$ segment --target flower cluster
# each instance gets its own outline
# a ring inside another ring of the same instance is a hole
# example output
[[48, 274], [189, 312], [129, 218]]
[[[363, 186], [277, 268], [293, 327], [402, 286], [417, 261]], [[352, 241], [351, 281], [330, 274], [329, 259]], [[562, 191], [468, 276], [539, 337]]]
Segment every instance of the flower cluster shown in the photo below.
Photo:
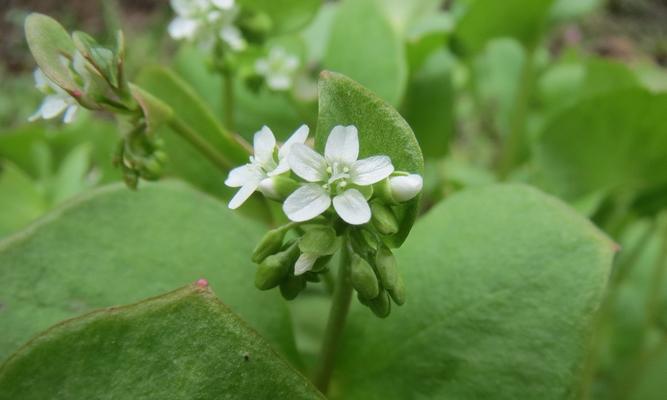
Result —
[[234, 0], [171, 0], [171, 6], [177, 15], [171, 22], [168, 28], [169, 35], [176, 40], [184, 39], [196, 41], [204, 47], [210, 48], [219, 39], [234, 51], [240, 51], [246, 48], [247, 43], [240, 30], [235, 24], [240, 11]]
[[277, 91], [283, 91], [292, 87], [294, 76], [300, 64], [299, 59], [294, 55], [288, 53], [281, 47], [272, 47], [266, 57], [257, 59], [255, 63], [255, 70], [265, 81], [267, 86], [271, 89]]
[[[403, 285], [392, 253], [384, 240], [400, 231], [400, 225], [395, 208], [417, 196], [422, 187], [422, 177], [418, 175], [396, 170], [390, 158], [383, 154], [359, 159], [360, 147], [357, 127], [336, 125], [329, 135], [322, 155], [307, 145], [308, 127], [303, 125], [280, 147], [271, 130], [265, 126], [254, 135], [254, 153], [248, 164], [233, 169], [225, 182], [228, 186], [241, 188], [228, 204], [231, 209], [239, 208], [256, 190], [272, 199], [283, 202], [282, 209], [290, 222], [267, 233], [254, 252], [253, 261], [259, 264], [255, 283], [258, 288], [265, 290], [278, 286], [285, 298], [292, 299], [305, 287], [307, 281], [319, 281], [319, 275], [328, 271], [328, 262], [340, 249], [348, 259], [350, 279], [359, 296], [360, 301], [382, 317], [389, 314], [390, 299], [400, 305], [404, 300]], [[287, 236], [292, 231], [295, 237]]]

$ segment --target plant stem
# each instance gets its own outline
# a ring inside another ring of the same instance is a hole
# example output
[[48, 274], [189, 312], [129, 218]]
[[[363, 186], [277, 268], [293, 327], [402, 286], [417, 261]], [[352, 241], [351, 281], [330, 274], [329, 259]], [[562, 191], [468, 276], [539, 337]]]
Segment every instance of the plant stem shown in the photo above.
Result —
[[523, 64], [518, 88], [514, 104], [514, 109], [511, 116], [509, 128], [502, 151], [499, 167], [499, 177], [503, 179], [507, 178], [512, 169], [516, 164], [521, 151], [522, 143], [525, 136], [525, 130], [526, 120], [531, 93], [533, 86], [534, 52], [534, 48], [529, 48], [526, 52], [526, 58]]
[[236, 131], [235, 124], [234, 109], [235, 111], [235, 97], [233, 77], [232, 73], [229, 71], [223, 71], [223, 98], [226, 123], [227, 127], [230, 131], [234, 132]]
[[316, 368], [313, 380], [317, 388], [323, 393], [327, 392], [335, 363], [335, 357], [349, 309], [353, 291], [351, 283], [349, 279], [350, 255], [346, 239], [342, 246], [340, 262], [329, 315], [318, 364]]
[[234, 166], [223, 154], [219, 152], [213, 147], [201, 136], [187, 124], [178, 117], [174, 117], [169, 121], [169, 125], [172, 129], [174, 131], [191, 144], [207, 158], [211, 162], [224, 172], [228, 171]]

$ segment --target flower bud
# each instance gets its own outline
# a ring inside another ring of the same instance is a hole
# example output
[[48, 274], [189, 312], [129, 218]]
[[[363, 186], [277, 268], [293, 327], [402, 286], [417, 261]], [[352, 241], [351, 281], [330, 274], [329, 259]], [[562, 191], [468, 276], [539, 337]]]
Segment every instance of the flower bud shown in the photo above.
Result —
[[267, 232], [254, 249], [251, 260], [255, 263], [260, 263], [265, 260], [269, 256], [278, 252], [282, 246], [285, 235], [287, 231], [284, 226]]
[[389, 290], [393, 289], [396, 285], [398, 280], [398, 272], [396, 260], [391, 251], [386, 246], [381, 246], [376, 253], [375, 263], [382, 286], [386, 289]]
[[280, 284], [288, 274], [298, 254], [298, 248], [295, 243], [288, 248], [288, 249], [265, 258], [261, 263], [256, 271], [255, 282], [256, 287], [261, 290], [268, 290]]
[[381, 318], [386, 318], [390, 314], [391, 308], [391, 304], [388, 293], [384, 290], [379, 293], [379, 295], [372, 299], [367, 301], [369, 306], [375, 315]]
[[358, 292], [360, 296], [366, 299], [372, 299], [378, 296], [380, 290], [377, 278], [372, 268], [368, 262], [355, 253], [352, 257], [351, 268], [351, 282], [354, 289]]
[[371, 205], [372, 218], [372, 222], [376, 229], [381, 233], [386, 235], [390, 235], [394, 234], [398, 232], [399, 228], [398, 222], [394, 214], [390, 208], [378, 202], [372, 202]]
[[405, 303], [405, 286], [404, 281], [400, 273], [397, 273], [396, 282], [394, 286], [390, 289], [388, 289], [388, 293], [396, 304], [400, 306]]
[[394, 176], [389, 178], [389, 185], [393, 199], [399, 202], [404, 202], [412, 199], [422, 190], [423, 184], [423, 180], [421, 176], [417, 174], [411, 174], [406, 176]]
[[307, 283], [305, 276], [295, 276], [291, 275], [280, 284], [280, 292], [283, 297], [287, 300], [292, 300], [297, 297], [300, 292], [305, 288]]
[[262, 180], [259, 185], [259, 190], [264, 196], [273, 200], [282, 201], [288, 197], [288, 196], [299, 187], [299, 183], [285, 176], [274, 176]]

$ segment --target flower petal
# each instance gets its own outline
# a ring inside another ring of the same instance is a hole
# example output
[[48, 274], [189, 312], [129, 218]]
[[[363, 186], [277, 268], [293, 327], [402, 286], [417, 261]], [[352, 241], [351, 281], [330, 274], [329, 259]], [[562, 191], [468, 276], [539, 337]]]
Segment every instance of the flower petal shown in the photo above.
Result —
[[319, 154], [306, 145], [299, 143], [294, 143], [291, 147], [288, 157], [289, 166], [296, 175], [309, 182], [318, 182], [325, 181], [327, 177], [327, 161]]
[[226, 180], [225, 181], [225, 185], [232, 187], [240, 187], [251, 181], [257, 181], [261, 180], [261, 176], [255, 168], [252, 168], [250, 164], [247, 164], [242, 166], [234, 168], [230, 171]]
[[67, 124], [71, 123], [74, 119], [79, 108], [77, 104], [73, 104], [69, 106], [68, 106], [66, 110], [64, 115], [63, 122]]
[[338, 125], [332, 129], [326, 143], [325, 150], [325, 156], [327, 160], [342, 162], [348, 164], [357, 160], [359, 151], [359, 145], [357, 128], [353, 125], [345, 126]]
[[389, 183], [392, 196], [397, 202], [404, 202], [413, 198], [422, 190], [423, 184], [423, 178], [417, 174], [411, 174], [407, 176], [397, 176], [389, 178]]
[[371, 215], [371, 210], [364, 196], [357, 189], [349, 189], [333, 198], [333, 204], [334, 208], [340, 217], [346, 222], [352, 225], [361, 225], [370, 221]]
[[283, 205], [283, 210], [289, 219], [296, 222], [300, 222], [309, 220], [321, 214], [331, 206], [331, 200], [328, 193], [319, 185], [315, 184], [307, 184], [302, 186], [291, 194], [285, 201]]
[[227, 25], [222, 28], [219, 32], [220, 38], [226, 42], [233, 50], [242, 50], [245, 48], [246, 44], [239, 29], [231, 25]]
[[350, 168], [350, 176], [353, 183], [364, 186], [373, 184], [382, 180], [389, 176], [394, 170], [391, 160], [388, 156], [372, 156], [365, 159], [355, 161]]
[[168, 32], [170, 36], [174, 39], [183, 39], [192, 38], [196, 32], [199, 26], [198, 21], [188, 18], [181, 17], [177, 17], [172, 20], [168, 27]]
[[239, 189], [232, 199], [229, 201], [228, 206], [231, 209], [236, 209], [242, 205], [255, 191], [259, 185], [259, 181], [249, 181]]
[[279, 159], [285, 158], [289, 155], [290, 149], [293, 144], [298, 143], [304, 144], [307, 139], [309, 132], [309, 127], [303, 123], [285, 142], [280, 148], [278, 154]]
[[48, 119], [53, 118], [59, 115], [68, 107], [68, 103], [60, 96], [56, 95], [50, 95], [45, 98], [41, 106], [39, 111], [43, 119]]
[[276, 141], [273, 132], [267, 126], [263, 126], [259, 131], [255, 133], [253, 141], [254, 152], [254, 156], [258, 163], [264, 165], [273, 160], [273, 155], [276, 144]]
[[310, 253], [302, 253], [297, 260], [294, 266], [294, 275], [297, 276], [301, 275], [306, 272], [311, 270], [318, 257], [317, 255]]

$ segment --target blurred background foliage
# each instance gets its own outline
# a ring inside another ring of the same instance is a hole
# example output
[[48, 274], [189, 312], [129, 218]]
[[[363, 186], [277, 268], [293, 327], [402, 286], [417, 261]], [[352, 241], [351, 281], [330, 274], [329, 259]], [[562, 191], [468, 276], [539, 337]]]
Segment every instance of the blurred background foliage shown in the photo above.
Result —
[[[236, 85], [235, 132], [247, 139], [265, 123], [283, 140], [305, 121], [313, 132], [317, 114], [317, 75], [323, 68], [341, 72], [364, 84], [397, 108], [415, 130], [426, 159], [424, 212], [447, 195], [466, 188], [504, 180], [524, 182], [562, 198], [604, 230], [621, 246], [594, 340], [581, 396], [599, 399], [664, 399], [667, 370], [667, 218], [663, 211], [667, 203], [667, 4], [663, 0], [518, 0], [345, 0], [324, 2], [314, 19], [301, 31], [272, 39], [297, 54], [304, 63], [291, 93], [252, 90], [240, 79]], [[101, 184], [121, 180], [121, 173], [110, 165], [116, 141], [116, 128], [109, 117], [85, 112], [71, 125], [42, 121], [28, 124], [27, 119], [39, 105], [41, 95], [34, 87], [32, 72], [35, 66], [24, 39], [22, 23], [28, 12], [37, 11], [56, 17], [68, 30], [81, 29], [108, 43], [120, 27], [127, 37], [127, 69], [131, 78], [168, 101], [179, 102], [178, 110], [203, 130], [217, 129], [224, 113], [222, 79], [208, 68], [206, 56], [198, 48], [173, 42], [165, 32], [172, 13], [166, 1], [12, 0], [2, 2], [0, 57], [0, 237], [16, 232], [49, 210], [76, 195]], [[223, 185], [224, 177], [177, 136], [164, 134], [170, 159], [167, 176], [178, 177], [224, 200], [231, 194]]]

